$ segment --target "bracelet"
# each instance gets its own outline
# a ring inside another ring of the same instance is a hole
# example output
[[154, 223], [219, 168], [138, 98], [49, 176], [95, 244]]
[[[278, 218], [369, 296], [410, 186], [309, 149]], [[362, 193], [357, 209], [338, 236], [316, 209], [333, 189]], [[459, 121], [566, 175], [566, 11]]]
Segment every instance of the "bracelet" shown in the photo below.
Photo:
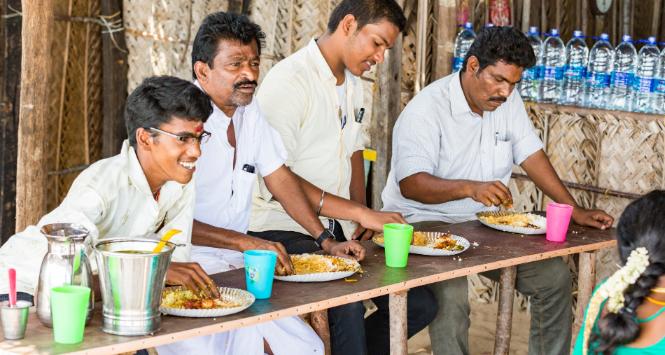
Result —
[[316, 213], [317, 216], [319, 216], [322, 209], [323, 203], [324, 201], [325, 191], [322, 190], [322, 192], [320, 200], [318, 207], [318, 209]]

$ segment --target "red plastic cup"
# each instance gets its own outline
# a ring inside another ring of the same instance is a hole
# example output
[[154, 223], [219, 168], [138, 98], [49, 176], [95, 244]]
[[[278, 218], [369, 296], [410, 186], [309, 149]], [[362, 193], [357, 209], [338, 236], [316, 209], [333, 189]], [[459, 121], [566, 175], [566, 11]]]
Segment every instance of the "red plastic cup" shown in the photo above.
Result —
[[553, 242], [565, 242], [567, 233], [573, 210], [573, 206], [551, 202], [547, 205], [546, 212], [547, 227], [546, 234], [546, 239]]

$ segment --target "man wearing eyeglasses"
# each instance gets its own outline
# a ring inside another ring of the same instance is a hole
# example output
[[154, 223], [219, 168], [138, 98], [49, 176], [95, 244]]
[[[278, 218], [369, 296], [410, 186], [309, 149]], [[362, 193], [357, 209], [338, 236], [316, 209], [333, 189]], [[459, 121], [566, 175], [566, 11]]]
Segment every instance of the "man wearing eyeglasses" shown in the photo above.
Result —
[[[83, 225], [91, 234], [86, 240], [88, 249], [99, 240], [109, 237], [132, 237], [155, 233], [160, 234], [171, 229], [181, 230], [170, 241], [180, 245], [175, 249], [166, 277], [166, 284], [181, 285], [215, 295], [219, 294], [214, 283], [197, 263], [190, 262], [191, 235], [194, 200], [194, 186], [192, 179], [196, 162], [201, 153], [199, 144], [210, 136], [202, 127], [212, 110], [208, 96], [189, 82], [173, 77], [153, 77], [147, 79], [132, 92], [127, 101], [125, 115], [129, 139], [124, 142], [120, 154], [97, 162], [86, 169], [76, 178], [63, 202], [39, 221], [38, 226], [32, 226], [10, 238], [0, 250], [0, 269], [17, 268], [17, 287], [24, 299], [32, 301], [42, 259], [47, 251], [47, 243], [37, 227], [51, 223], [75, 223]], [[0, 281], [0, 293], [7, 293], [7, 284]], [[0, 274], [7, 275], [3, 269]]]

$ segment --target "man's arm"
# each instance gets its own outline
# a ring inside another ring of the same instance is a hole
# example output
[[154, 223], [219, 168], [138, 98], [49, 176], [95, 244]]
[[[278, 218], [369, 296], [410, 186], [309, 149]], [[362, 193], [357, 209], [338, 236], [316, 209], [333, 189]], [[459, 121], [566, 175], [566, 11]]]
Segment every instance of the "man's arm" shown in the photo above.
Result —
[[362, 149], [353, 153], [351, 159], [351, 166], [352, 170], [350, 186], [350, 200], [354, 201], [362, 205], [367, 205], [366, 200], [366, 195], [365, 174], [363, 153]]
[[521, 165], [527, 174], [536, 185], [539, 188], [548, 196], [558, 203], [563, 203], [568, 204], [574, 207], [572, 218], [578, 224], [602, 229], [609, 228], [613, 222], [613, 218], [603, 211], [599, 210], [589, 210], [579, 207], [573, 197], [563, 184], [557, 174], [543, 150], [539, 150], [527, 158]]
[[487, 206], [499, 205], [513, 201], [509, 189], [499, 181], [482, 182], [467, 180], [456, 180], [442, 179], [425, 172], [419, 172], [402, 179], [399, 183], [401, 194], [406, 198], [426, 204], [439, 204], [447, 202], [466, 198], [470, 198]]

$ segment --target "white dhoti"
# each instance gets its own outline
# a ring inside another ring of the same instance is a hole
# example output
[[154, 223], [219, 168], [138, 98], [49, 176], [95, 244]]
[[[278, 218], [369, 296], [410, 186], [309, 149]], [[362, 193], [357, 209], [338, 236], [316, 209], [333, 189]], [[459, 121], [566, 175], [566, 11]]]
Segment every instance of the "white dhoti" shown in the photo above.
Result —
[[[157, 347], [158, 353], [164, 355], [179, 355], [188, 353], [199, 353], [229, 355], [264, 355], [264, 338], [275, 355], [299, 355], [324, 354], [324, 345], [313, 329], [298, 317], [288, 317], [277, 320], [262, 323], [255, 326], [241, 328], [226, 332], [195, 338], [164, 346]], [[213, 274], [243, 267], [243, 253], [226, 249], [192, 246], [191, 260], [199, 263], [208, 274]]]

